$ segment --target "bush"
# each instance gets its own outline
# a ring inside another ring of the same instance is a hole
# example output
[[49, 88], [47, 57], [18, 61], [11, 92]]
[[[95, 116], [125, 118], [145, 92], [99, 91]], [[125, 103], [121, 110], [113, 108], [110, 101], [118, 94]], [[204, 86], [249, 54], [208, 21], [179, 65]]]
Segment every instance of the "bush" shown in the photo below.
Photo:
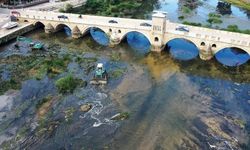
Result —
[[221, 18], [221, 15], [219, 14], [213, 13], [209, 13], [209, 15], [207, 15], [211, 18], [213, 17], [216, 18]]
[[202, 26], [202, 24], [201, 23], [197, 23], [184, 21], [183, 24], [187, 25], [196, 26]]
[[236, 25], [228, 25], [227, 29], [232, 30], [238, 31], [236, 30], [238, 30], [238, 26]]
[[76, 79], [74, 79], [72, 75], [68, 75], [66, 76], [61, 78], [57, 80], [55, 84], [56, 84], [56, 86], [58, 89], [60, 93], [68, 93], [68, 92], [72, 93], [77, 86], [77, 82], [78, 83]]
[[66, 4], [65, 9], [66, 14], [67, 13], [71, 13], [73, 10], [73, 5], [69, 4]]
[[221, 24], [222, 22], [221, 18], [220, 20], [221, 16], [221, 15], [213, 13], [209, 13], [208, 17], [209, 15], [209, 19], [206, 21], [210, 23], [210, 24], [214, 24], [212, 23], [217, 24]]
[[182, 16], [179, 16], [178, 19], [180, 20], [182, 20], [186, 17]]
[[59, 12], [64, 13], [65, 13], [65, 11], [62, 7], [61, 9], [60, 7]]
[[217, 18], [210, 18], [206, 21], [209, 22], [211, 24], [215, 23], [216, 24], [221, 24], [222, 22], [223, 21]]

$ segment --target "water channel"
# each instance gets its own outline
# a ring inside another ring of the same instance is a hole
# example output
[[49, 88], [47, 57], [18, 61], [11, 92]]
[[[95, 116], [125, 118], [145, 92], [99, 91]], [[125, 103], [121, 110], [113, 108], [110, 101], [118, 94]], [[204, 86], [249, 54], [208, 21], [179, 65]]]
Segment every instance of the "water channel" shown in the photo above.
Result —
[[[51, 35], [46, 35], [41, 28], [24, 36], [45, 43], [46, 51], [31, 51], [25, 42], [18, 50], [14, 47], [15, 41], [10, 42], [0, 47], [0, 55], [1, 59], [0, 68], [1, 79], [0, 114], [0, 146], [7, 149], [120, 149], [168, 149], [213, 149], [250, 149], [250, 144], [249, 134], [250, 130], [250, 75], [249, 56], [244, 51], [233, 48], [228, 48], [220, 51], [212, 60], [203, 61], [199, 58], [196, 46], [184, 39], [177, 39], [166, 43], [166, 49], [161, 53], [153, 53], [149, 51], [150, 44], [142, 34], [130, 32], [121, 44], [113, 48], [106, 46], [108, 40], [106, 35], [98, 29], [92, 28], [89, 34], [79, 39], [70, 39], [68, 30], [59, 32]], [[68, 74], [72, 74], [74, 78], [86, 81], [87, 85], [80, 83], [72, 93], [60, 94], [55, 85], [56, 80]], [[109, 84], [105, 86], [93, 86], [88, 84], [94, 72], [93, 68], [98, 61], [104, 63], [110, 76]], [[128, 112], [130, 118], [123, 120], [116, 120], [110, 119], [119, 112]], [[90, 103], [93, 107], [87, 112], [82, 112], [80, 106]], [[15, 86], [13, 90], [6, 91], [7, 87], [20, 82], [20, 86]], [[41, 106], [37, 105], [45, 98], [50, 99]], [[161, 10], [165, 5], [166, 1], [160, 1]], [[52, 67], [44, 73], [47, 66], [43, 64], [48, 64]]]

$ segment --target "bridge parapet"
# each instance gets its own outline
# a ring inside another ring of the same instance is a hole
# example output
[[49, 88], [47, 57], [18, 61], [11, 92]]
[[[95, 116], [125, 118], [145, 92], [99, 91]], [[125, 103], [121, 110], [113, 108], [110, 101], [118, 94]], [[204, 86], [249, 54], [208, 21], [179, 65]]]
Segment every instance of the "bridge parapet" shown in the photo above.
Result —
[[215, 42], [219, 42], [231, 44], [241, 46], [249, 46], [250, 48], [250, 35], [238, 33], [231, 32], [219, 30], [212, 29], [200, 27], [197, 27], [185, 25], [186, 26], [189, 28], [189, 32], [187, 33], [176, 30], [177, 27], [182, 26], [184, 25], [180, 24], [168, 22], [166, 25], [166, 33], [179, 34], [185, 35], [187, 37], [195, 38], [203, 40], [204, 42], [206, 41]]

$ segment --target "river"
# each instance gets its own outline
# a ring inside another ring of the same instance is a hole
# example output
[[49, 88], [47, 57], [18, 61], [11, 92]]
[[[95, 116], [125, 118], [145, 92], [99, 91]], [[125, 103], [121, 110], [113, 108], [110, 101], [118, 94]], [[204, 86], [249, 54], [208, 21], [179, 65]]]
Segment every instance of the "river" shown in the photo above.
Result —
[[[179, 0], [179, 2], [176, 0], [161, 0], [159, 5], [157, 5], [156, 10], [160, 10], [168, 12], [168, 17], [171, 21], [176, 22], [180, 22], [180, 23], [184, 21], [192, 22], [201, 23], [204, 25], [208, 24], [207, 20], [209, 17], [209, 13], [217, 13], [222, 15], [221, 19], [223, 23], [219, 24], [214, 24], [214, 27], [227, 28], [228, 25], [232, 25], [233, 24], [237, 25], [240, 29], [249, 29], [250, 19], [250, 11], [248, 11], [233, 5], [228, 5], [224, 7], [220, 7], [219, 2], [222, 2], [218, 0], [216, 0], [196, 1], [196, 0], [189, 2], [190, 1]], [[186, 6], [187, 7], [191, 10], [190, 13], [184, 13], [183, 10]], [[178, 17], [181, 16], [185, 16], [185, 20], [180, 20]], [[182, 7], [185, 6], [184, 8]]]
[[[19, 49], [14, 48], [15, 40], [0, 47], [0, 70], [1, 78], [0, 83], [1, 87], [0, 106], [0, 144], [3, 149], [114, 149], [141, 149], [145, 150], [150, 149], [193, 149], [250, 149], [249, 135], [250, 131], [250, 73], [249, 56], [236, 58], [247, 62], [237, 67], [226, 67], [228, 60], [220, 62], [220, 55], [209, 61], [200, 60], [194, 45], [186, 40], [178, 39], [170, 42], [163, 53], [152, 53], [148, 51], [148, 42], [139, 33], [132, 33], [119, 45], [112, 48], [104, 46], [107, 40], [100, 30], [78, 39], [72, 39], [62, 32], [51, 35], [46, 35], [43, 30], [39, 29], [25, 35], [35, 41], [42, 41], [45, 45], [45, 51], [31, 51], [27, 43], [22, 43]], [[94, 68], [97, 62], [104, 63], [110, 77], [107, 86], [94, 86], [88, 84], [94, 72]], [[80, 81], [72, 93], [60, 93], [55, 85], [57, 80], [69, 74]], [[119, 113], [128, 113], [129, 117], [117, 120], [111, 119]], [[83, 111], [80, 107], [86, 104], [91, 104], [91, 110]], [[234, 49], [225, 49], [226, 55]], [[189, 52], [183, 54], [183, 50]]]

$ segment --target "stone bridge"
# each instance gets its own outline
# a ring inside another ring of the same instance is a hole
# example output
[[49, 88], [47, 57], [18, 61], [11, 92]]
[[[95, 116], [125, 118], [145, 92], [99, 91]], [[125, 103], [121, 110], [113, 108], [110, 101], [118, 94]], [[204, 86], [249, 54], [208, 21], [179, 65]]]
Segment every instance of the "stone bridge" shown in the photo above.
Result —
[[[136, 31], [142, 34], [147, 37], [151, 44], [151, 51], [161, 51], [165, 46], [168, 41], [179, 38], [185, 39], [195, 44], [200, 51], [200, 57], [204, 60], [208, 60], [213, 57], [214, 54], [223, 49], [233, 47], [239, 48], [245, 51], [250, 55], [250, 35], [243, 34], [224, 31], [205, 28], [200, 27], [188, 26], [189, 32], [181, 31], [175, 29], [183, 24], [173, 23], [166, 19], [167, 15], [163, 12], [157, 12], [152, 15], [152, 20], [128, 19], [123, 18], [107, 17], [87, 15], [81, 15], [65, 13], [48, 12], [40, 11], [24, 10], [19, 12], [21, 13], [17, 16], [20, 21], [28, 22], [35, 25], [39, 22], [45, 26], [45, 33], [51, 33], [56, 32], [64, 26], [66, 26], [70, 28], [72, 32], [72, 37], [78, 38], [84, 35], [88, 32], [90, 28], [94, 27], [102, 30], [109, 36], [110, 40], [110, 45], [114, 45], [119, 44], [126, 35], [130, 32]], [[63, 15], [68, 17], [66, 18], [60, 18], [58, 17]]]

